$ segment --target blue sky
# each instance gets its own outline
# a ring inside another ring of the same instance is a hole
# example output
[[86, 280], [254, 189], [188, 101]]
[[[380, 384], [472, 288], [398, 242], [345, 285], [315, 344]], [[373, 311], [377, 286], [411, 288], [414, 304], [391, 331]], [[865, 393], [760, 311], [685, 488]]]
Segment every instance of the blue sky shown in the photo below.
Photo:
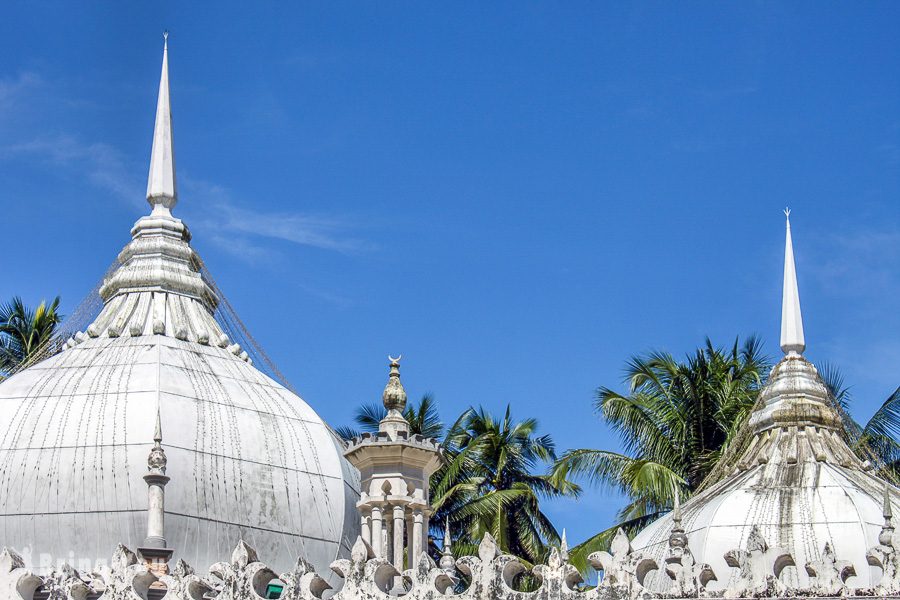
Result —
[[[170, 29], [170, 65], [180, 201], [174, 212], [192, 226], [195, 246], [247, 326], [305, 399], [333, 425], [347, 423], [359, 403], [378, 400], [387, 375], [386, 354], [403, 353], [403, 379], [412, 398], [433, 391], [447, 420], [472, 403], [499, 411], [512, 402], [516, 416], [536, 416], [560, 447], [616, 447], [617, 441], [592, 412], [593, 391], [600, 385], [620, 386], [623, 363], [633, 353], [662, 348], [681, 356], [709, 336], [720, 345], [756, 332], [773, 356], [778, 352], [784, 205], [791, 208], [809, 358], [839, 364], [853, 388], [855, 417], [865, 420], [900, 382], [900, 91], [898, 3], [453, 3], [260, 3], [253, 13], [242, 3], [9, 3], [0, 17], [0, 192], [8, 259], [0, 279], [0, 299], [19, 293], [31, 302], [60, 293], [70, 312], [99, 280], [142, 214], [164, 28]], [[553, 503], [548, 511], [575, 543], [611, 523], [619, 499], [590, 489], [581, 500]]]

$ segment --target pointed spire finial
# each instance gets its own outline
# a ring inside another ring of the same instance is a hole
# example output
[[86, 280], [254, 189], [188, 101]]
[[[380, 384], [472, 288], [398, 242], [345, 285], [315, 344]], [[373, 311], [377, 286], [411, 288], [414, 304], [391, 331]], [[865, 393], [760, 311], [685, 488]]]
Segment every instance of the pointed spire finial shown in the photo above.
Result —
[[785, 354], [801, 354], [805, 349], [805, 343], [799, 297], [789, 215], [791, 211], [788, 207], [784, 211], [786, 218], [786, 234], [784, 268], [782, 314], [781, 339], [781, 348]]
[[162, 441], [162, 432], [161, 419], [159, 405], [157, 405], [156, 417], [154, 437], [154, 441], [156, 446], [160, 446]]
[[445, 524], [444, 539], [443, 543], [445, 548], [449, 550], [451, 547], [451, 539], [452, 541], [449, 522], [449, 516], [445, 520]]
[[168, 215], [170, 210], [177, 202], [173, 134], [169, 88], [167, 46], [168, 30], [164, 34], [164, 49], [152, 148], [147, 190], [147, 199], [153, 209], [154, 214], [161, 215]]
[[449, 517], [445, 521], [445, 527], [442, 551], [442, 554], [439, 565], [442, 569], [447, 570], [453, 569], [455, 565], [455, 561], [452, 554], [452, 544], [449, 521]]
[[672, 514], [673, 518], [673, 524], [668, 541], [671, 551], [678, 551], [687, 547], [688, 540], [682, 525], [682, 516], [680, 504], [680, 493], [677, 487], [675, 489], [673, 508]]
[[681, 528], [681, 523], [682, 519], [680, 503], [680, 493], [678, 488], [676, 486], [675, 491], [674, 501], [673, 516], [673, 520], [676, 527]]
[[166, 473], [167, 459], [165, 452], [161, 445], [162, 439], [162, 430], [159, 404], [157, 407], [153, 439], [154, 444], [148, 456], [148, 470], [150, 474], [163, 475]]

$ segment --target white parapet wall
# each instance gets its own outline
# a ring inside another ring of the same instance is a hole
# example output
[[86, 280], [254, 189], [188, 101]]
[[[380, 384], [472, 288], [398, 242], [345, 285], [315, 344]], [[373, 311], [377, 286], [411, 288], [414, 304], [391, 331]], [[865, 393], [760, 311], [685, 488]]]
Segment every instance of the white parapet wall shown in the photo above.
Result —
[[[664, 565], [633, 551], [627, 536], [620, 530], [607, 552], [596, 552], [589, 557], [590, 564], [601, 573], [597, 586], [585, 586], [580, 573], [570, 564], [566, 545], [551, 549], [547, 562], [529, 570], [516, 557], [502, 554], [489, 534], [481, 541], [477, 556], [465, 556], [438, 566], [424, 553], [415, 568], [400, 572], [384, 558], [375, 557], [370, 546], [358, 537], [349, 559], [336, 560], [330, 567], [344, 582], [335, 590], [301, 556], [289, 572], [277, 573], [269, 568], [246, 543], [240, 541], [228, 561], [214, 564], [202, 575], [180, 560], [169, 573], [157, 578], [137, 555], [121, 545], [114, 552], [110, 567], [94, 573], [80, 573], [68, 565], [47, 576], [37, 576], [26, 569], [20, 556], [6, 548], [0, 554], [0, 600], [33, 600], [40, 597], [55, 600], [146, 600], [153, 597], [168, 600], [263, 600], [273, 580], [279, 582], [283, 600], [388, 600], [399, 597], [409, 600], [438, 600], [449, 596], [465, 600], [647, 600], [671, 598], [900, 598], [900, 558], [893, 539], [870, 550], [870, 564], [882, 570], [880, 582], [872, 589], [850, 589], [845, 583], [852, 574], [852, 565], [835, 556], [830, 547], [824, 548], [819, 559], [803, 566], [810, 576], [811, 585], [806, 589], [788, 589], [778, 577], [785, 566], [794, 566], [792, 556], [767, 544], [757, 531], [743, 547], [730, 551], [726, 558], [732, 573], [714, 573], [708, 565], [696, 563], [682, 536], [675, 534]], [[643, 587], [646, 576], [655, 570], [666, 573], [672, 584], [666, 592], [654, 592]], [[532, 591], [517, 590], [516, 578], [530, 572], [536, 585]], [[724, 591], [707, 591], [706, 584], [720, 578], [731, 582]], [[398, 591], [398, 576], [404, 582]]]

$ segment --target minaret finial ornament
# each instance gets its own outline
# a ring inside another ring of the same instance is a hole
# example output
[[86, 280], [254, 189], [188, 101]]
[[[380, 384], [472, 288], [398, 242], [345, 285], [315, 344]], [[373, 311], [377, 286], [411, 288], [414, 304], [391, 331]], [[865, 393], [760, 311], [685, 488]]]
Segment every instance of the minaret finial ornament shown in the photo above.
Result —
[[402, 414], [405, 408], [407, 399], [407, 395], [400, 380], [400, 373], [399, 368], [402, 355], [395, 358], [389, 355], [388, 357], [390, 364], [389, 380], [383, 392], [383, 402], [386, 409], [390, 412], [395, 411]]
[[805, 343], [800, 305], [792, 240], [790, 220], [790, 209], [786, 208], [784, 212], [786, 219], [786, 233], [784, 267], [781, 338], [781, 347], [784, 353], [788, 355], [794, 354], [799, 355], [805, 350]]
[[169, 88], [167, 48], [168, 30], [164, 34], [164, 49], [156, 115], [146, 198], [153, 209], [153, 214], [165, 216], [170, 215], [170, 209], [177, 203], [173, 134]]

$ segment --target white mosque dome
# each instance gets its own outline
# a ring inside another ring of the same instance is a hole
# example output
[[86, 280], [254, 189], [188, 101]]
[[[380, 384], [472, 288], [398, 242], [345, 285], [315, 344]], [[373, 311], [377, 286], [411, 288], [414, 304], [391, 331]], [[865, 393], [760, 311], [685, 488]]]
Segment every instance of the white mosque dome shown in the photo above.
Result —
[[347, 554], [360, 529], [355, 504], [359, 496], [358, 472], [342, 457], [342, 446], [330, 428], [301, 398], [253, 366], [246, 353], [229, 338], [215, 318], [219, 297], [202, 274], [185, 225], [170, 212], [177, 199], [169, 104], [167, 60], [164, 56], [148, 190], [152, 214], [139, 219], [132, 230], [132, 240], [120, 254], [118, 266], [99, 289], [104, 308], [85, 331], [70, 339], [62, 352], [19, 372], [0, 384], [0, 539], [23, 555], [32, 568], [45, 571], [65, 560], [80, 569], [108, 559], [120, 541], [132, 548], [143, 546], [147, 532], [148, 489], [145, 481], [157, 413], [161, 423], [170, 482], [165, 491], [165, 541], [176, 557], [203, 568], [223, 558], [243, 538], [274, 569], [288, 570], [298, 556], [305, 556], [323, 574], [332, 560]]
[[[727, 588], [740, 573], [726, 563], [726, 553], [758, 543], [758, 534], [771, 549], [780, 549], [794, 560], [781, 571], [781, 581], [794, 589], [808, 586], [810, 578], [805, 565], [821, 558], [827, 543], [839, 559], [850, 561], [856, 573], [846, 581], [849, 588], [872, 588], [880, 579], [880, 569], [869, 565], [866, 552], [878, 545], [886, 513], [899, 509], [897, 490], [875, 475], [869, 463], [858, 459], [845, 440], [842, 420], [815, 367], [802, 356], [805, 346], [794, 265], [792, 245], [788, 223], [785, 266], [785, 283], [781, 345], [785, 355], [772, 371], [744, 433], [749, 440], [735, 461], [730, 461], [721, 479], [642, 531], [632, 542], [632, 547], [664, 566], [677, 518], [695, 562], [709, 564], [720, 579], [708, 585], [711, 590]], [[661, 570], [650, 575], [651, 588], [655, 579], [665, 586]]]

